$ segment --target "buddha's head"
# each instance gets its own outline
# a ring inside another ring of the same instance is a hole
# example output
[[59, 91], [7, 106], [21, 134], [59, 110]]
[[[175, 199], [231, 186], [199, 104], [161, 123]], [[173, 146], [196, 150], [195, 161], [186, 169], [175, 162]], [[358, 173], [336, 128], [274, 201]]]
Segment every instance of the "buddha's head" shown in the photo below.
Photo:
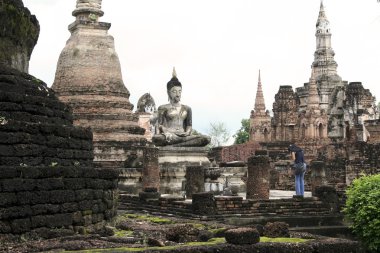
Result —
[[170, 103], [176, 103], [180, 102], [181, 98], [182, 89], [182, 85], [181, 84], [176, 76], [175, 70], [173, 70], [173, 76], [171, 80], [167, 83], [167, 91]]

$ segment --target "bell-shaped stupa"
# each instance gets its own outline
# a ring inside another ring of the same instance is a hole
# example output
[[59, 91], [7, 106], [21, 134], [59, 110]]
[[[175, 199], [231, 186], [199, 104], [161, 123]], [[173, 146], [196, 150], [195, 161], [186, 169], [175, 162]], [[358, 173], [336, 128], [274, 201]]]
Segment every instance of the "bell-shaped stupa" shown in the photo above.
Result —
[[72, 12], [76, 19], [69, 27], [71, 35], [59, 57], [54, 83], [52, 87], [58, 95], [59, 99], [72, 107], [75, 125], [91, 128], [93, 132], [95, 163], [103, 167], [115, 167], [122, 166], [127, 158], [132, 147], [137, 146], [144, 146], [146, 142], [144, 135], [145, 130], [138, 125], [138, 116], [132, 113], [133, 106], [129, 100], [130, 93], [123, 83], [119, 59], [115, 49], [113, 37], [108, 34], [110, 23], [98, 22], [103, 13], [101, 9], [101, 0], [77, 0], [76, 9]]

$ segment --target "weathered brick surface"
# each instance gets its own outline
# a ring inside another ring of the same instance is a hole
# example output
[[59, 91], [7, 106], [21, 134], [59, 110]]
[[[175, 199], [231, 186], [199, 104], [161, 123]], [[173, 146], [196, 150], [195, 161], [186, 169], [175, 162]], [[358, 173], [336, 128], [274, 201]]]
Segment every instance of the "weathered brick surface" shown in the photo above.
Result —
[[186, 169], [185, 180], [186, 178], [186, 197], [188, 198], [192, 198], [193, 194], [196, 193], [204, 192], [205, 191], [204, 184], [205, 180], [204, 173], [204, 169], [206, 169], [202, 166], [187, 166]]
[[269, 159], [267, 156], [253, 156], [248, 159], [248, 167], [247, 190], [247, 199], [269, 199], [269, 172], [270, 168]]
[[0, 233], [24, 233], [31, 230], [62, 227], [71, 228], [77, 225], [83, 226], [83, 233], [86, 226], [91, 226], [113, 218], [115, 214], [117, 190], [117, 179], [120, 171], [109, 169], [93, 169], [93, 157], [92, 132], [87, 128], [73, 127], [70, 110], [54, 96], [54, 92], [43, 83], [31, 76], [0, 65]]
[[213, 148], [210, 152], [210, 158], [212, 158], [218, 163], [224, 163], [234, 161], [242, 161], [247, 162], [249, 157], [253, 156], [256, 153], [254, 152], [260, 148], [260, 147], [258, 143], [252, 143], [248, 142], [250, 143], [241, 144], [237, 144], [229, 146]]

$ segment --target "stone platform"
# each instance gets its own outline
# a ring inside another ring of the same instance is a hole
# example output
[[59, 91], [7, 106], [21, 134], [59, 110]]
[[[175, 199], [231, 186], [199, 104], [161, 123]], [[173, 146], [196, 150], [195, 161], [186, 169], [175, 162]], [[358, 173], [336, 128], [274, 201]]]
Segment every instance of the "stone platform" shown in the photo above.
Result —
[[160, 192], [164, 194], [166, 193], [171, 194], [181, 194], [184, 190], [183, 185], [185, 181], [186, 167], [191, 166], [201, 166], [208, 167], [210, 166], [210, 162], [207, 156], [208, 151], [207, 148], [201, 147], [159, 147], [159, 160], [161, 184], [160, 187]]
[[[191, 166], [201, 166], [208, 167], [210, 166], [210, 162], [207, 157], [207, 149], [202, 147], [159, 147], [159, 153], [160, 183], [160, 192], [163, 194], [183, 195], [185, 190], [183, 185], [185, 182], [186, 167]], [[130, 194], [138, 194], [142, 189], [142, 168], [121, 168], [121, 173], [119, 179], [119, 189]]]

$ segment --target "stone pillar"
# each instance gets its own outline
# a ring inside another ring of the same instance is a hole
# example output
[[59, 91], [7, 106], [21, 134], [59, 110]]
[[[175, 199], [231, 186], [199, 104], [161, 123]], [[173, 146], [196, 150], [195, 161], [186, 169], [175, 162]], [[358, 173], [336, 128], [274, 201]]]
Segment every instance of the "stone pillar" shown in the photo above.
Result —
[[310, 165], [311, 173], [311, 186], [312, 196], [316, 196], [316, 188], [320, 186], [327, 185], [327, 183], [325, 171], [325, 163], [322, 161], [311, 161]]
[[158, 148], [154, 147], [146, 147], [144, 150], [144, 162], [142, 174], [143, 174], [142, 181], [143, 188], [143, 192], [139, 193], [140, 198], [145, 200], [148, 199], [158, 199], [160, 196], [159, 190], [160, 186], [160, 172], [158, 160]]
[[246, 199], [269, 199], [269, 172], [270, 168], [269, 159], [267, 156], [253, 156], [248, 159], [248, 173], [247, 186], [247, 190]]
[[315, 196], [317, 197], [324, 203], [328, 206], [330, 210], [334, 212], [338, 212], [340, 209], [340, 205], [339, 200], [336, 189], [334, 187], [325, 185], [323, 186], [317, 186], [315, 190]]
[[197, 214], [208, 215], [214, 215], [217, 213], [216, 202], [214, 196], [214, 194], [210, 192], [204, 192], [200, 193], [194, 193], [192, 197], [193, 197], [192, 202], [192, 211]]
[[186, 178], [186, 188], [185, 186], [186, 192], [186, 197], [188, 198], [192, 198], [193, 193], [198, 193], [203, 192], [205, 191], [204, 184], [205, 180], [204, 171], [205, 168], [202, 166], [187, 166], [186, 169], [185, 180]]

